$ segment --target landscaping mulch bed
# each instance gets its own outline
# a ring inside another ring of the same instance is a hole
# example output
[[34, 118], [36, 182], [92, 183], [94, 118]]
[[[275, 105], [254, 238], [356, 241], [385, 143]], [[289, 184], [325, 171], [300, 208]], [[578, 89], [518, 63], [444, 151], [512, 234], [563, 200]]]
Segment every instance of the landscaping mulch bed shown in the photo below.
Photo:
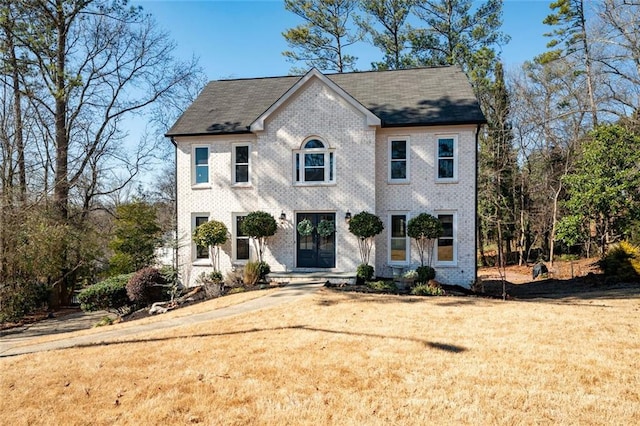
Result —
[[[525, 283], [516, 284], [506, 281], [506, 293], [509, 298], [520, 299], [546, 298], [551, 299], [557, 299], [571, 297], [595, 297], [601, 293], [607, 293], [614, 298], [618, 294], [640, 294], [640, 283], [607, 282], [602, 274], [589, 274], [583, 277], [578, 277], [567, 279], [542, 279]], [[502, 298], [503, 285], [501, 280], [489, 280], [483, 282], [484, 288], [484, 294]]]

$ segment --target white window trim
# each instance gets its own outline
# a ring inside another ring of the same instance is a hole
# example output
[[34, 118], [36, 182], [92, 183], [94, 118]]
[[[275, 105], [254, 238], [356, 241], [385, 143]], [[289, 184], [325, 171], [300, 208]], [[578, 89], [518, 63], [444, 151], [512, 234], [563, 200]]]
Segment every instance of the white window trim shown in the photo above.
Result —
[[[292, 160], [292, 180], [295, 186], [330, 186], [336, 184], [336, 165], [337, 159], [335, 153], [335, 149], [330, 148], [328, 143], [321, 138], [315, 136], [304, 139], [306, 140], [301, 144], [301, 148], [293, 151]], [[324, 161], [325, 181], [305, 181], [304, 178], [305, 173], [304, 158], [304, 154], [320, 154], [320, 153], [324, 154]], [[324, 144], [325, 148], [315, 148], [305, 149], [304, 147], [306, 143], [314, 139], [316, 139]], [[298, 181], [296, 175], [296, 159], [299, 158], [300, 172]], [[333, 156], [333, 165], [330, 160], [332, 154]], [[333, 175], [333, 179], [329, 178]]]
[[387, 248], [388, 246], [387, 255], [387, 260], [389, 265], [409, 265], [411, 262], [411, 246], [410, 239], [407, 233], [407, 230], [405, 230], [405, 237], [406, 259], [402, 261], [392, 260], [391, 256], [392, 248], [392, 222], [393, 216], [404, 215], [406, 222], [407, 226], [410, 218], [408, 211], [391, 211], [388, 213], [388, 217]]
[[191, 242], [191, 259], [193, 265], [202, 266], [211, 266], [211, 260], [209, 257], [205, 258], [197, 258], [197, 249], [196, 245], [191, 237], [196, 227], [196, 217], [206, 217], [208, 221], [212, 218], [209, 212], [195, 212], [191, 214], [191, 231], [189, 235]]
[[[248, 187], [252, 186], [252, 160], [251, 162], [252, 149], [251, 144], [247, 142], [240, 143], [236, 143], [232, 144], [232, 159], [231, 163], [232, 187]], [[237, 182], [236, 175], [236, 147], [248, 147], [248, 182]]]
[[[458, 168], [459, 160], [458, 151], [459, 141], [458, 134], [436, 134], [435, 153], [435, 173], [436, 183], [458, 183]], [[439, 178], [439, 139], [453, 139], [454, 143], [453, 164], [453, 177], [449, 178]]]
[[435, 259], [435, 265], [443, 267], [454, 267], [458, 265], [458, 248], [459, 244], [458, 239], [458, 212], [455, 210], [436, 210], [435, 213], [436, 218], [440, 215], [452, 215], [453, 225], [453, 261], [440, 261], [438, 258], [438, 243], [437, 239], [434, 243]]
[[232, 260], [234, 264], [239, 264], [243, 265], [252, 260], [253, 258], [253, 252], [252, 245], [250, 237], [246, 237], [249, 242], [249, 259], [237, 259], [237, 217], [242, 216], [246, 216], [250, 213], [246, 212], [239, 212], [237, 213], [232, 213], [232, 243]]
[[[387, 150], [388, 159], [387, 163], [388, 175], [388, 183], [393, 184], [405, 184], [410, 183], [411, 157], [411, 148], [410, 137], [408, 136], [396, 135], [398, 136], [394, 136], [388, 137]], [[406, 144], [406, 178], [400, 179], [392, 179], [392, 141], [404, 141]]]
[[[192, 188], [196, 189], [205, 188], [211, 188], [212, 173], [211, 158], [211, 145], [199, 144], [197, 145], [193, 145], [191, 151], [191, 182]], [[208, 176], [207, 182], [201, 183], [196, 183], [196, 148], [207, 148], [207, 154]]]

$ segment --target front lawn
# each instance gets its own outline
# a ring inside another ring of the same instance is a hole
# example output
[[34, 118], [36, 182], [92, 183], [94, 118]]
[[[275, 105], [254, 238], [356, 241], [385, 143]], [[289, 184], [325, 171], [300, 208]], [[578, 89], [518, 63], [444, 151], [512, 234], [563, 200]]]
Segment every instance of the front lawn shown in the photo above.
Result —
[[639, 424], [640, 418], [640, 341], [637, 337], [640, 314], [640, 292], [637, 287], [590, 297], [577, 296], [551, 300], [511, 301], [469, 297], [421, 297], [337, 292], [326, 288], [299, 302], [215, 321], [133, 336], [121, 342], [0, 359], [2, 400], [0, 414], [6, 424], [297, 424], [375, 425], [406, 424]]

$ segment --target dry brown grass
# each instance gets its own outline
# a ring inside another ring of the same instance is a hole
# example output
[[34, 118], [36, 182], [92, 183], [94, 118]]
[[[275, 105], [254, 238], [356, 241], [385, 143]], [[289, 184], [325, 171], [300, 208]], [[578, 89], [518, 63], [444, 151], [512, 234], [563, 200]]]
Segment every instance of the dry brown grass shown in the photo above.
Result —
[[426, 298], [334, 293], [327, 289], [294, 304], [198, 325], [140, 335], [123, 342], [1, 359], [0, 418], [3, 424], [231, 424], [395, 425], [433, 424], [640, 424], [640, 340], [638, 334], [640, 299], [635, 293], [633, 297], [565, 300], [561, 303], [503, 301], [452, 297]]

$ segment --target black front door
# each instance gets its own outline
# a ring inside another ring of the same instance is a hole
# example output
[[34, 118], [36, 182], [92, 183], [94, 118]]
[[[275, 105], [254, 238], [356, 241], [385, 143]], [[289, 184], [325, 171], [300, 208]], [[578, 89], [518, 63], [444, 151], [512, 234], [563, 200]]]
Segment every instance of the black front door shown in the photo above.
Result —
[[322, 221], [332, 222], [334, 230], [335, 228], [335, 213], [297, 213], [296, 226], [305, 220], [308, 220], [313, 228], [313, 231], [308, 235], [301, 235], [299, 231], [297, 234], [297, 267], [302, 268], [335, 268], [335, 231], [328, 235], [320, 235], [318, 232], [318, 226]]

